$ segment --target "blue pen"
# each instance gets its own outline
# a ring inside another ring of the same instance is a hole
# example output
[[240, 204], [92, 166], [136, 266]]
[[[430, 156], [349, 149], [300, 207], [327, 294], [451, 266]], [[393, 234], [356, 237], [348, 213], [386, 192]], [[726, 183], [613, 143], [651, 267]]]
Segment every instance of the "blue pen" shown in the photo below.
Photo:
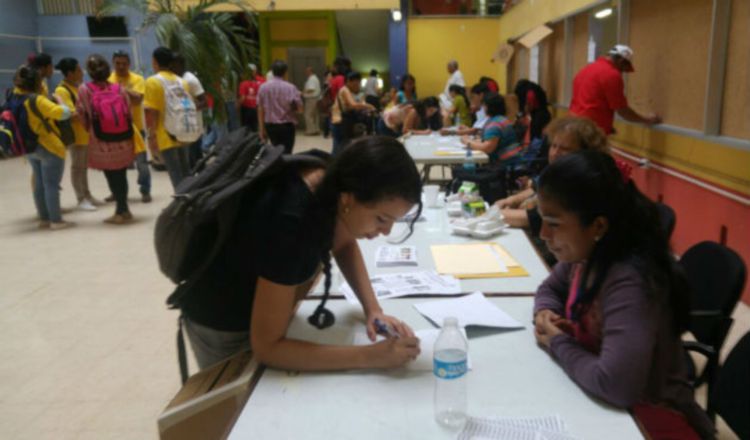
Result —
[[374, 324], [376, 328], [376, 333], [386, 337], [391, 337], [398, 338], [399, 336], [397, 332], [396, 332], [385, 323], [376, 318], [374, 321]]

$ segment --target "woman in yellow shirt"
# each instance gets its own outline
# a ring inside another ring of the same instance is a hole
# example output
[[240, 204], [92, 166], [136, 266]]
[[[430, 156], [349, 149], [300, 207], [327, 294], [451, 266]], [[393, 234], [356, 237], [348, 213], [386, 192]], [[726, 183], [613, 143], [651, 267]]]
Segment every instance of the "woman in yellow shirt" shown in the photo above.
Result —
[[[27, 156], [33, 172], [33, 195], [40, 222], [38, 227], [45, 229], [59, 230], [72, 226], [72, 223], [63, 221], [61, 215], [59, 194], [61, 181], [64, 169], [65, 153], [65, 147], [60, 139], [56, 126], [50, 121], [57, 120], [65, 120], [70, 118], [71, 112], [67, 106], [56, 104], [44, 96], [35, 94], [40, 88], [42, 77], [39, 71], [29, 66], [24, 65], [17, 70], [13, 80], [15, 86], [13, 94], [17, 96], [32, 95], [25, 100], [24, 105], [30, 130], [36, 137], [36, 149]], [[25, 145], [33, 144], [33, 139], [24, 139]]]
[[[77, 209], [84, 211], [95, 211], [102, 202], [94, 199], [89, 189], [87, 160], [88, 150], [88, 133], [76, 113], [72, 118], [72, 127], [74, 135], [74, 143], [67, 146], [70, 153], [71, 163], [71, 181], [78, 203]], [[62, 58], [55, 67], [62, 73], [64, 79], [59, 84], [55, 90], [55, 95], [59, 101], [74, 111], [78, 98], [78, 88], [83, 80], [83, 72], [77, 60], [73, 58]]]

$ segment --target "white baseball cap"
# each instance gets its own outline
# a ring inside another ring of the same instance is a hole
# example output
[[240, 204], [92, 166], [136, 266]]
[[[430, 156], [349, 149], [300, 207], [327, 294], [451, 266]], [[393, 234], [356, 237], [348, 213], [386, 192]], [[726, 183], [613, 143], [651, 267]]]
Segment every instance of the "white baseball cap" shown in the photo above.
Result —
[[633, 54], [633, 50], [629, 46], [617, 44], [609, 52], [608, 51], [609, 55], [618, 56], [627, 61], [630, 67], [625, 70], [629, 72], [634, 71], [632, 62]]

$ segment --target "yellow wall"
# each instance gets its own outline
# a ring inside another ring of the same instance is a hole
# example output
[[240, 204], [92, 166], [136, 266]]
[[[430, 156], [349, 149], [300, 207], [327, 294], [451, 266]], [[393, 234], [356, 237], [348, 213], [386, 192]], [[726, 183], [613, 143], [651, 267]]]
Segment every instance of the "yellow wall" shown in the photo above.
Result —
[[[275, 0], [275, 11], [299, 11], [322, 10], [345, 10], [368, 9], [399, 9], [399, 0]], [[266, 11], [270, 0], [245, 0], [244, 2], [247, 8], [258, 11]], [[230, 4], [223, 4], [211, 9], [217, 11], [227, 10], [233, 11], [238, 9]], [[198, 0], [178, 0], [184, 4], [195, 4]]]
[[[500, 17], [499, 41], [506, 41], [510, 38], [515, 38], [540, 25], [553, 21], [585, 7], [598, 3], [599, 0], [527, 0], [521, 2]], [[507, 78], [505, 69], [500, 69], [498, 73], [498, 81], [500, 90], [507, 90], [506, 85]]]
[[488, 19], [462, 18], [428, 19], [408, 19], [408, 72], [415, 76], [419, 97], [436, 96], [442, 92], [449, 76], [446, 69], [446, 63], [452, 59], [457, 60], [468, 87], [478, 82], [481, 76], [497, 77], [502, 66], [489, 60], [499, 44], [495, 36], [499, 35], [499, 20], [495, 18]]
[[285, 41], [319, 40], [324, 41], [328, 39], [328, 24], [326, 19], [289, 19], [285, 20], [270, 21], [270, 37], [274, 42]]

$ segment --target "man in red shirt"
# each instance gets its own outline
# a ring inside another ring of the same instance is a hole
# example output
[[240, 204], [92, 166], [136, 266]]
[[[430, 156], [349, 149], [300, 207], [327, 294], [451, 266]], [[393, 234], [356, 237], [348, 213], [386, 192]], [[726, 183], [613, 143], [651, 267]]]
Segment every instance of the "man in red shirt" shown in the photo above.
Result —
[[239, 83], [238, 95], [240, 103], [240, 113], [243, 126], [247, 126], [251, 127], [253, 131], [258, 131], [257, 102], [257, 95], [261, 84], [265, 82], [265, 78], [257, 74], [257, 67], [253, 64], [249, 64], [249, 72], [248, 79]]
[[633, 72], [632, 60], [633, 52], [630, 47], [623, 45], [616, 45], [604, 56], [580, 70], [573, 81], [573, 96], [570, 108], [570, 112], [575, 115], [586, 117], [592, 120], [608, 135], [613, 132], [613, 121], [615, 112], [626, 120], [651, 125], [661, 123], [661, 118], [657, 115], [643, 116], [635, 111], [630, 107], [624, 94], [624, 87], [622, 72]]

